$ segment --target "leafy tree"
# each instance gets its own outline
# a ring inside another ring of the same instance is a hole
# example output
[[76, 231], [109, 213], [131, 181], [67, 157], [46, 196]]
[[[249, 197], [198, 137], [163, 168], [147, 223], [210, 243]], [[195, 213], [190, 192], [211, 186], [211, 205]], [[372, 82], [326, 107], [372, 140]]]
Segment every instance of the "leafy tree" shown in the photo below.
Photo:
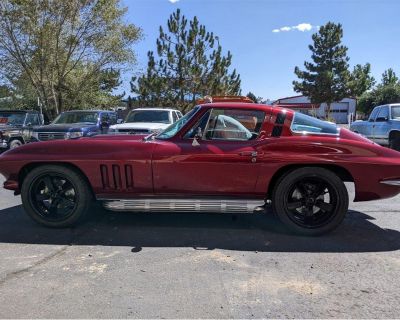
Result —
[[[141, 38], [141, 30], [132, 24], [126, 24], [123, 20], [126, 8], [121, 7], [120, 0], [71, 0], [67, 1], [59, 0], [1, 0], [0, 5], [0, 70], [10, 83], [17, 78], [29, 81], [31, 87], [40, 100], [48, 114], [54, 115], [64, 110], [74, 107], [73, 103], [91, 104], [92, 100], [84, 100], [83, 97], [92, 97], [99, 93], [102, 98], [106, 98], [98, 84], [107, 81], [103, 76], [109, 77], [109, 69], [117, 70], [135, 61], [132, 45]], [[106, 105], [108, 100], [101, 100]]]
[[330, 22], [320, 28], [312, 37], [314, 43], [308, 46], [312, 53], [311, 57], [313, 62], [305, 62], [304, 64], [306, 71], [302, 71], [299, 67], [295, 67], [295, 73], [301, 81], [293, 81], [294, 90], [310, 98], [312, 103], [326, 103], [328, 107], [328, 115], [329, 117], [331, 104], [345, 98], [348, 93], [348, 85], [349, 75], [348, 66], [347, 47], [343, 46], [341, 42], [343, 35], [343, 30], [341, 24], [337, 24]]
[[375, 106], [387, 104], [392, 103], [396, 103], [400, 101], [400, 83], [393, 83], [395, 84], [379, 85], [376, 88], [369, 92], [364, 93], [360, 98], [358, 102], [358, 109], [365, 114], [369, 114]]
[[159, 36], [157, 43], [157, 59], [152, 51], [148, 51], [148, 60], [147, 71], [139, 77], [133, 77], [131, 83], [132, 92], [138, 94], [138, 100], [144, 105], [157, 106], [170, 105], [184, 110], [193, 105], [198, 98], [207, 95], [236, 95], [240, 93], [240, 76], [234, 69], [231, 73], [232, 54], [228, 51], [224, 56], [218, 37], [204, 27], [195, 16], [190, 22], [178, 9], [168, 19], [166, 32], [160, 25]]
[[371, 76], [371, 66], [368, 62], [364, 66], [359, 64], [356, 65], [351, 73], [348, 85], [349, 89], [349, 94], [354, 97], [358, 98], [364, 93], [372, 88], [375, 84], [375, 80], [373, 76]]
[[254, 94], [251, 92], [249, 92], [246, 96], [252, 100], [256, 103], [264, 103], [264, 99], [262, 97], [258, 97]]
[[387, 71], [386, 69], [382, 75], [382, 79], [381, 84], [384, 86], [389, 85], [393, 85], [397, 83], [398, 83], [399, 80], [392, 68], [389, 68]]

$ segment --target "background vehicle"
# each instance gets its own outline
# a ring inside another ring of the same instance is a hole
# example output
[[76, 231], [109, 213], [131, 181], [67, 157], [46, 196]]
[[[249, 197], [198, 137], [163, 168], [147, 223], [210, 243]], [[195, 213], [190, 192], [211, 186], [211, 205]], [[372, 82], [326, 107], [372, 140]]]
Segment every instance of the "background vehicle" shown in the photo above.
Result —
[[173, 123], [182, 117], [182, 113], [178, 110], [174, 109], [154, 108], [138, 108], [129, 112], [126, 118], [124, 123], [114, 125], [110, 127], [110, 132], [119, 133], [142, 134], [148, 134], [154, 132], [159, 132], [163, 130]]
[[109, 127], [117, 122], [117, 113], [110, 111], [68, 111], [60, 114], [51, 124], [35, 128], [32, 133], [32, 140], [36, 141], [61, 140], [86, 136], [91, 136], [102, 133], [104, 134], [108, 132]]
[[7, 177], [3, 187], [21, 193], [24, 210], [36, 221], [49, 227], [66, 227], [74, 224], [84, 217], [93, 200], [101, 201], [106, 208], [114, 211], [219, 212], [252, 212], [259, 206], [263, 206], [266, 200], [271, 200], [274, 210], [282, 222], [295, 232], [307, 235], [319, 235], [335, 229], [342, 221], [348, 211], [348, 193], [343, 181], [352, 181], [355, 185], [355, 201], [365, 201], [392, 197], [400, 192], [400, 157], [398, 152], [382, 147], [359, 135], [330, 123], [287, 109], [257, 104], [241, 103], [209, 103], [198, 106], [158, 135], [100, 135], [90, 138], [30, 144], [7, 152], [0, 156], [0, 173]]
[[375, 107], [369, 117], [368, 121], [356, 121], [351, 124], [350, 129], [352, 131], [358, 133], [383, 146], [388, 146], [393, 149], [400, 151], [400, 103], [398, 104], [389, 104]]
[[42, 116], [39, 112], [35, 111], [22, 111], [0, 110], [0, 150], [12, 149], [20, 146], [30, 141], [32, 132], [34, 126], [38, 126], [43, 124], [43, 120]]

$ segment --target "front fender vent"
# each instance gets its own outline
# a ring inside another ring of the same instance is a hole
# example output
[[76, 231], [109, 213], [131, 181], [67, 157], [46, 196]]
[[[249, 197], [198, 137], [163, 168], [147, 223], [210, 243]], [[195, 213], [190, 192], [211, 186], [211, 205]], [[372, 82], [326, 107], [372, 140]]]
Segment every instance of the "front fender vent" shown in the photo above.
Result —
[[100, 165], [100, 169], [101, 179], [103, 189], [108, 190], [129, 190], [134, 188], [133, 170], [131, 165], [120, 166], [119, 164], [106, 165], [102, 164], [104, 165]]

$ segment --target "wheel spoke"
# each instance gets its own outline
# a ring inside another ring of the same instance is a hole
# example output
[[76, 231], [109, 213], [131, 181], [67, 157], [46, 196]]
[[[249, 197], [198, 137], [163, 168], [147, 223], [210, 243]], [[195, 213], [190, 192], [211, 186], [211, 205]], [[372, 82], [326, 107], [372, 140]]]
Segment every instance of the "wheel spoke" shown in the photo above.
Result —
[[326, 188], [325, 184], [321, 181], [319, 181], [314, 187], [314, 189], [312, 195], [315, 199], [316, 198], [319, 196], [325, 194], [322, 192], [324, 192]]
[[300, 200], [298, 201], [289, 202], [287, 205], [287, 208], [290, 210], [294, 210], [303, 206], [302, 200], [301, 202]]
[[36, 196], [36, 200], [42, 202], [45, 200], [47, 200], [51, 197], [47, 194], [37, 194]]
[[45, 176], [43, 179], [43, 181], [48, 189], [49, 191], [53, 192], [55, 189], [54, 183], [51, 177], [49, 176]]
[[75, 206], [75, 202], [73, 200], [65, 198], [61, 199], [59, 203], [62, 207], [63, 208], [73, 208]]
[[297, 183], [296, 187], [298, 191], [299, 191], [303, 198], [305, 198], [309, 195], [308, 194], [307, 190], [304, 184], [299, 182], [300, 183]]
[[315, 205], [317, 207], [326, 212], [331, 212], [333, 209], [333, 204], [324, 202], [323, 200], [318, 200]]
[[311, 205], [312, 206], [307, 206], [306, 209], [306, 213], [305, 211], [306, 217], [311, 217], [313, 214], [313, 206]]

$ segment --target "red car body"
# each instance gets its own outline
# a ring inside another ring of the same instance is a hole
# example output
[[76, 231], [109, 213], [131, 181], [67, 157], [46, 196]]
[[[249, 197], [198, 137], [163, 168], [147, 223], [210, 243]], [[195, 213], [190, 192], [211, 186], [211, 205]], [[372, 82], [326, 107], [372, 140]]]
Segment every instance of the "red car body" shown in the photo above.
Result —
[[[25, 175], [36, 166], [44, 164], [63, 164], [77, 169], [86, 177], [97, 199], [131, 199], [141, 197], [191, 197], [202, 196], [264, 199], [268, 197], [278, 177], [291, 168], [309, 166], [318, 166], [330, 169], [344, 180], [355, 182], [355, 201], [375, 200], [394, 196], [400, 192], [400, 187], [394, 184], [385, 184], [381, 181], [400, 181], [400, 153], [377, 145], [355, 133], [342, 128], [337, 136], [308, 133], [304, 134], [293, 133], [290, 128], [294, 112], [290, 110], [264, 105], [241, 103], [212, 103], [202, 105], [193, 118], [172, 138], [165, 140], [153, 139], [145, 140], [144, 136], [116, 135], [102, 135], [90, 138], [71, 140], [34, 143], [9, 151], [0, 156], [0, 173], [6, 177], [4, 188], [12, 190], [19, 194]], [[215, 108], [248, 109], [264, 111], [266, 115], [258, 139], [249, 141], [201, 141], [199, 146], [192, 146], [193, 139], [185, 139], [183, 135], [208, 109]], [[282, 112], [286, 115], [283, 123], [277, 125], [277, 118]]]

